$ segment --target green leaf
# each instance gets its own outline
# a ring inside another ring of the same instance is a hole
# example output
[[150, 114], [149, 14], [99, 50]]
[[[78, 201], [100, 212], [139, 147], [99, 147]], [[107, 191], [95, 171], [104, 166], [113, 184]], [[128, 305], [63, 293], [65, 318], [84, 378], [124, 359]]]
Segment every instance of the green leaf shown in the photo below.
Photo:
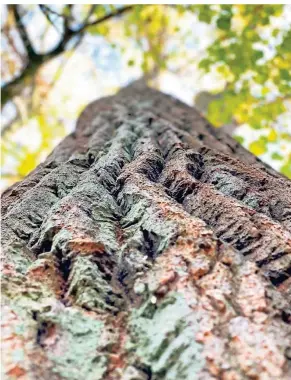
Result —
[[133, 59], [129, 59], [127, 63], [129, 67], [134, 66], [135, 62]]
[[281, 170], [281, 174], [282, 172], [286, 177], [291, 179], [291, 160], [288, 161], [290, 162], [288, 162], [284, 165], [282, 166], [280, 170]]
[[283, 160], [283, 155], [282, 157], [279, 153], [275, 152], [271, 155], [271, 156], [273, 160]]
[[227, 30], [226, 31], [230, 29], [231, 25], [231, 17], [227, 16], [220, 16], [222, 17], [218, 18], [217, 23], [216, 22], [218, 28], [223, 30]]
[[211, 6], [207, 5], [200, 5], [198, 9], [199, 9], [199, 16], [198, 14], [199, 21], [201, 21], [207, 23], [211, 23], [213, 17], [216, 13], [216, 12], [212, 10]]
[[[291, 75], [290, 71], [289, 71], [286, 69], [281, 69], [280, 71], [280, 75], [282, 79], [287, 81], [291, 80]], [[291, 71], [291, 66], [290, 69]], [[290, 48], [291, 50], [291, 47]]]
[[264, 54], [263, 51], [259, 50], [255, 50], [253, 55], [255, 60], [256, 61], [262, 58], [263, 58]]
[[242, 136], [236, 135], [235, 134], [234, 138], [236, 141], [242, 145], [243, 145], [244, 141], [244, 138]]
[[199, 68], [204, 70], [207, 71], [209, 70], [212, 63], [211, 59], [207, 58], [206, 58], [204, 59], [203, 59], [200, 61], [198, 66]]

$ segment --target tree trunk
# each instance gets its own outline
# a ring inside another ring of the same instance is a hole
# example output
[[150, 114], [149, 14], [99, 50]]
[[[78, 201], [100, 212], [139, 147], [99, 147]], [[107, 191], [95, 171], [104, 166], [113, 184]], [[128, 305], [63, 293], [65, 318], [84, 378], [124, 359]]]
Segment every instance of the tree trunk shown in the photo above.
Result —
[[113, 96], [99, 100], [88, 106], [79, 119], [75, 132], [64, 139], [45, 161], [21, 182], [14, 185], [4, 193], [2, 198], [3, 290], [3, 370], [7, 379], [68, 379], [72, 380], [121, 379], [125, 380], [160, 379], [174, 380], [187, 379], [291, 379], [290, 309], [291, 213], [291, 182], [262, 163], [222, 131], [215, 129], [192, 108], [160, 92], [147, 88], [137, 82]]

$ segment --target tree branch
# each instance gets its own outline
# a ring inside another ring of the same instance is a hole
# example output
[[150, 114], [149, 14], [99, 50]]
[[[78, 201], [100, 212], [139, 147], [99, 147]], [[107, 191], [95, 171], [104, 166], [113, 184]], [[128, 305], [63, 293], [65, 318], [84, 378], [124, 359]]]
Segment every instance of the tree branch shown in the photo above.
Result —
[[65, 39], [60, 41], [60, 42], [53, 50], [49, 52], [44, 55], [36, 54], [33, 60], [29, 61], [21, 73], [11, 81], [2, 86], [1, 91], [1, 102], [3, 107], [7, 101], [13, 97], [21, 93], [24, 84], [30, 81], [43, 63], [48, 61], [54, 58], [60, 54], [65, 51], [65, 44], [69, 40]]
[[21, 15], [19, 9], [18, 5], [12, 4], [14, 5], [9, 5], [13, 13], [15, 20], [16, 23], [16, 27], [20, 35], [27, 52], [28, 60], [33, 59], [36, 55], [36, 53], [32, 45], [26, 29]]
[[72, 32], [75, 34], [81, 33], [88, 27], [94, 26], [104, 22], [110, 19], [111, 18], [122, 15], [124, 13], [132, 9], [133, 7], [133, 5], [129, 5], [131, 6], [128, 6], [118, 9], [115, 11], [102, 17], [101, 18], [94, 21], [93, 22], [84, 24], [81, 28], [76, 31]]
[[[60, 31], [52, 20], [50, 16], [51, 13], [49, 9], [48, 11], [48, 7], [45, 6], [40, 4], [39, 7], [41, 11], [44, 15], [47, 20], [48, 20], [49, 24], [53, 26], [55, 30], [59, 33], [61, 33]], [[57, 16], [61, 17], [63, 16], [59, 15]]]
[[95, 10], [97, 6], [95, 3], [94, 5], [92, 5], [85, 19], [84, 20], [85, 25], [89, 20], [89, 19]]
[[[15, 17], [21, 36], [27, 42], [27, 50], [29, 59], [27, 64], [19, 76], [16, 77], [1, 87], [2, 108], [9, 99], [21, 92], [23, 83], [24, 83], [26, 78], [28, 79], [32, 77], [43, 63], [47, 62], [65, 51], [66, 44], [73, 36], [82, 35], [88, 27], [100, 24], [114, 17], [119, 16], [132, 9], [134, 5], [123, 7], [90, 23], [85, 23], [82, 27], [77, 30], [72, 30], [67, 26], [64, 31], [62, 38], [56, 47], [52, 50], [44, 54], [36, 53], [32, 47], [28, 37], [27, 33], [20, 16], [17, 5], [12, 5], [14, 11]], [[92, 7], [89, 13], [92, 14]]]
[[[48, 14], [52, 14], [58, 16], [60, 18], [69, 19], [71, 18], [72, 20], [72, 16], [66, 16], [65, 14], [59, 13], [55, 11], [49, 7], [43, 4], [39, 4], [39, 6], [42, 12]], [[68, 5], [69, 9], [71, 8], [71, 5]]]

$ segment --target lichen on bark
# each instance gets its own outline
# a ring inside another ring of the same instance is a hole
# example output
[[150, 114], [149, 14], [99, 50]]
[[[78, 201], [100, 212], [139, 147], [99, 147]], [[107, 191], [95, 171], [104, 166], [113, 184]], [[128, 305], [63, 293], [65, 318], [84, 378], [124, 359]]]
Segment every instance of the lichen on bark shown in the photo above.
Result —
[[135, 309], [130, 317], [129, 324], [129, 334], [131, 338], [128, 344], [128, 350], [134, 352], [134, 357], [139, 357], [140, 365], [150, 369], [152, 378], [174, 380], [178, 378], [188, 379], [195, 378], [204, 365], [204, 359], [202, 355], [202, 346], [193, 339], [198, 329], [198, 321], [182, 295], [178, 293], [169, 293], [158, 306], [155, 296], [150, 297], [139, 309]]

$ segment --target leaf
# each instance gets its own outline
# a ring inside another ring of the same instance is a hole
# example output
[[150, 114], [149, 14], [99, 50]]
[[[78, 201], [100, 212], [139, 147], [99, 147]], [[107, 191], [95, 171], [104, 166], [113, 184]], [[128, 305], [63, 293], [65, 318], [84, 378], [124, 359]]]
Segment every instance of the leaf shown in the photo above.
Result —
[[259, 156], [263, 154], [267, 151], [266, 147], [266, 143], [261, 139], [258, 139], [260, 140], [255, 141], [250, 144], [249, 149], [254, 155]]
[[34, 153], [27, 152], [25, 156], [20, 162], [17, 168], [17, 172], [20, 176], [24, 176], [31, 171], [36, 167], [38, 163], [37, 155], [38, 154]]
[[243, 145], [244, 141], [244, 138], [242, 136], [236, 135], [235, 134], [234, 138], [236, 141], [242, 145]]
[[212, 63], [214, 63], [208, 58], [206, 58], [200, 61], [198, 66], [199, 68], [204, 70], [207, 71], [209, 70]]
[[286, 177], [291, 179], [291, 156], [290, 159], [286, 164], [282, 166], [280, 170], [281, 170], [281, 171]]
[[218, 28], [223, 30], [227, 30], [226, 31], [230, 29], [231, 25], [231, 17], [227, 16], [220, 16], [222, 17], [218, 18], [217, 23], [216, 22]]
[[211, 23], [212, 19], [216, 13], [217, 12], [213, 11], [212, 7], [208, 5], [199, 5], [197, 9], [199, 13], [198, 15], [199, 21], [201, 21], [207, 23]]
[[274, 142], [276, 141], [278, 137], [277, 132], [273, 129], [272, 129], [269, 134], [267, 138], [269, 142]]
[[289, 71], [286, 69], [281, 69], [280, 71], [280, 75], [282, 79], [287, 81], [291, 80], [291, 74], [289, 69]]
[[260, 50], [255, 50], [253, 56], [254, 56], [254, 60], [256, 61], [264, 57], [264, 53]]
[[271, 156], [273, 160], [283, 160], [283, 155], [282, 157], [279, 153], [275, 152], [271, 155]]

